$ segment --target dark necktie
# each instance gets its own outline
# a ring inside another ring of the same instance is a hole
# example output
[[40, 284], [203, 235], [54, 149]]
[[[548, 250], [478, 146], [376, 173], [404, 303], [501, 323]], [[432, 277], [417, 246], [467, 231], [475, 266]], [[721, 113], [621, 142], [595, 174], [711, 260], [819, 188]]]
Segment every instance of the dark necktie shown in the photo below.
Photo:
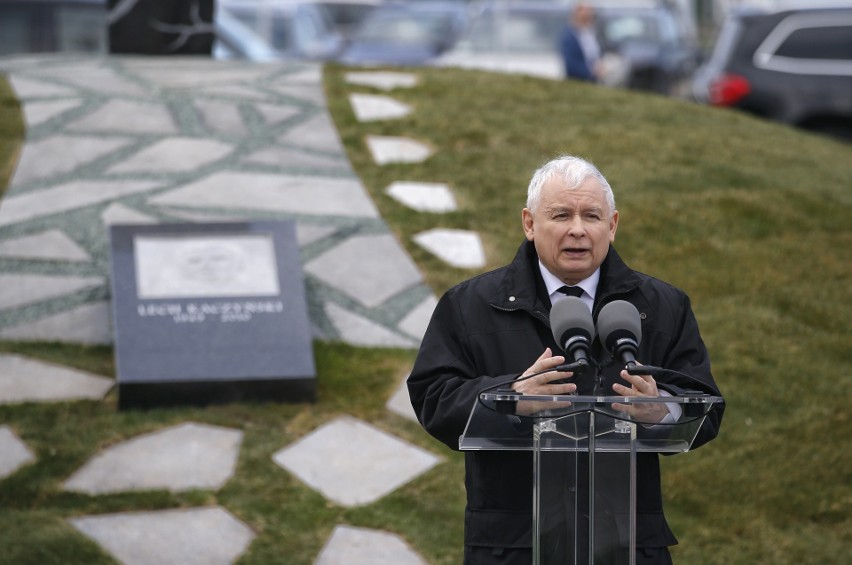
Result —
[[583, 289], [578, 286], [563, 286], [556, 290], [568, 296], [580, 297], [583, 293]]

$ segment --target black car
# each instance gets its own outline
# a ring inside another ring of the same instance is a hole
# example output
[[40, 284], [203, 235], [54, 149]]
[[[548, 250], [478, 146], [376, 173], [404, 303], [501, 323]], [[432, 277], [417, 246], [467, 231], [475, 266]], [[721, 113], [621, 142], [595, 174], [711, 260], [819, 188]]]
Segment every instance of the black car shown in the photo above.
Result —
[[697, 73], [693, 83], [693, 93], [696, 100], [713, 105], [737, 108], [763, 117], [852, 141], [852, 6], [816, 8], [811, 1], [805, 8], [777, 11], [739, 10], [731, 12], [723, 24], [710, 59]]

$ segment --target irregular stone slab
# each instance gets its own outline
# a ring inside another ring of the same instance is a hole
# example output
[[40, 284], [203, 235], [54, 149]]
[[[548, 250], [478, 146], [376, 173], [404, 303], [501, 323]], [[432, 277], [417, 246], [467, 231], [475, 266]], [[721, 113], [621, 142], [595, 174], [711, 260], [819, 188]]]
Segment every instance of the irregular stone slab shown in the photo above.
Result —
[[292, 167], [322, 169], [330, 168], [340, 170], [351, 170], [349, 163], [342, 155], [334, 156], [321, 155], [293, 149], [274, 146], [262, 149], [244, 158], [241, 162], [276, 167]]
[[400, 330], [420, 341], [424, 335], [438, 301], [434, 295], [430, 295], [402, 319], [398, 326]]
[[404, 117], [410, 114], [412, 110], [411, 106], [397, 101], [392, 98], [385, 96], [354, 93], [349, 95], [350, 104], [357, 119], [362, 122], [396, 119]]
[[457, 210], [456, 200], [449, 186], [443, 183], [430, 183], [397, 181], [388, 186], [384, 191], [391, 197], [410, 208], [422, 212], [443, 213]]
[[321, 426], [303, 438], [274, 454], [273, 461], [334, 502], [344, 506], [353, 506], [372, 503], [429, 470], [439, 462], [439, 458], [424, 450], [355, 418], [341, 417]]
[[70, 97], [77, 96], [78, 92], [74, 89], [58, 85], [54, 83], [23, 76], [17, 74], [13, 74], [9, 77], [9, 81], [18, 98], [22, 100], [26, 100], [35, 98], [56, 97]]
[[278, 139], [282, 142], [293, 145], [297, 147], [344, 154], [344, 149], [337, 132], [327, 113], [323, 112], [301, 124], [290, 129]]
[[235, 84], [226, 84], [222, 85], [216, 85], [205, 88], [203, 94], [206, 96], [218, 96], [259, 101], [260, 100], [268, 100], [271, 95], [246, 86]]
[[157, 219], [153, 217], [119, 203], [112, 203], [100, 214], [104, 225], [139, 224], [152, 224], [159, 223]]
[[79, 107], [82, 102], [78, 99], [73, 99], [69, 100], [48, 100], [28, 101], [23, 104], [23, 113], [26, 126], [30, 128], [40, 125], [55, 117], [60, 115], [69, 110]]
[[59, 229], [53, 229], [30, 235], [5, 240], [0, 243], [0, 257], [42, 260], [48, 260], [74, 262], [86, 262], [91, 261], [91, 257], [86, 251]]
[[387, 402], [385, 406], [389, 410], [407, 419], [417, 422], [417, 418], [411, 403], [406, 381], [404, 379]]
[[273, 91], [298, 100], [311, 103], [318, 106], [324, 104], [324, 94], [321, 86], [312, 84], [275, 84], [268, 87]]
[[150, 565], [169, 564], [192, 565], [229, 565], [245, 552], [255, 537], [251, 529], [222, 507], [208, 507], [146, 512], [108, 514], [68, 519], [69, 523], [79, 531], [99, 544], [123, 565]]
[[210, 130], [227, 135], [232, 135], [242, 137], [247, 135], [248, 131], [244, 122], [238, 106], [234, 103], [215, 100], [211, 100], [197, 99], [194, 103], [201, 115], [204, 122]]
[[276, 105], [259, 103], [254, 105], [255, 110], [259, 112], [268, 125], [277, 125], [299, 114], [301, 110], [294, 106], [278, 104]]
[[177, 137], [162, 140], [136, 153], [121, 163], [110, 168], [108, 173], [149, 172], [153, 173], [176, 172], [186, 172], [195, 170], [223, 158], [233, 150], [233, 146], [216, 140], [184, 137]]
[[161, 104], [117, 99], [107, 100], [104, 105], [85, 116], [68, 125], [66, 129], [83, 132], [114, 132], [138, 134], [157, 134], [168, 135], [175, 134], [177, 130], [175, 123], [168, 109]]
[[298, 245], [305, 246], [325, 238], [336, 232], [336, 228], [323, 225], [308, 224], [299, 222], [296, 227]]
[[17, 355], [0, 354], [0, 404], [14, 404], [28, 402], [60, 401], [82, 399], [102, 399], [114, 384], [112, 379], [57, 365], [51, 364]]
[[6, 310], [51, 299], [60, 296], [73, 294], [79, 291], [104, 285], [106, 281], [100, 277], [55, 276], [24, 274], [0, 274], [0, 310]]
[[376, 323], [350, 311], [334, 303], [330, 302], [325, 305], [324, 311], [339, 334], [342, 341], [348, 344], [365, 347], [386, 347], [415, 348], [417, 344], [413, 341], [405, 338]]
[[403, 290], [421, 282], [422, 278], [416, 266], [392, 235], [362, 235], [354, 236], [305, 264], [305, 271], [313, 275], [325, 283], [370, 308], [377, 306]]
[[100, 95], [139, 96], [143, 98], [146, 94], [142, 87], [117, 73], [114, 69], [103, 65], [102, 61], [107, 59], [92, 59], [75, 62], [65, 62], [64, 64], [56, 65], [44, 70], [52, 78], [85, 90], [90, 90]]
[[418, 141], [403, 137], [367, 135], [366, 139], [368, 147], [376, 164], [381, 165], [396, 163], [416, 163], [423, 162], [433, 154], [432, 148]]
[[309, 64], [302, 68], [288, 74], [284, 78], [288, 84], [321, 84], [322, 80], [322, 67], [318, 64]]
[[273, 65], [246, 65], [236, 66], [224, 64], [219, 61], [204, 61], [197, 58], [185, 65], [170, 57], [168, 67], [154, 57], [147, 60], [138, 59], [124, 62], [126, 66], [146, 81], [164, 88], [192, 88], [194, 92], [211, 87], [238, 86], [252, 83], [279, 70]]
[[174, 427], [134, 438], [111, 447], [94, 457], [68, 479], [63, 486], [64, 490], [98, 494], [131, 491], [163, 489], [176, 492], [198, 489], [219, 490], [233, 475], [243, 435], [242, 431], [204, 424], [186, 423]]
[[80, 180], [37, 191], [31, 191], [18, 196], [7, 196], [0, 207], [0, 227], [64, 212], [142, 192], [153, 190], [162, 187], [160, 183], [152, 181], [114, 181]]
[[398, 535], [387, 532], [341, 525], [337, 525], [317, 559], [314, 565], [427, 565], [426, 561], [418, 554]]
[[57, 135], [38, 141], [25, 143], [22, 151], [20, 160], [14, 174], [12, 181], [12, 186], [39, 179], [49, 178], [67, 173], [81, 166], [85, 165], [128, 145], [131, 141], [127, 139]]
[[413, 238], [416, 243], [452, 266], [463, 268], [480, 268], [484, 266], [486, 261], [481, 239], [477, 233], [463, 230], [443, 229], [434, 229], [416, 234]]
[[227, 171], [213, 174], [197, 181], [152, 197], [148, 202], [161, 206], [177, 206], [209, 208], [244, 209], [287, 212], [315, 215], [334, 215], [358, 217], [378, 217], [378, 212], [360, 182], [355, 179], [279, 174], [244, 173]]
[[97, 344], [112, 344], [111, 316], [108, 302], [98, 302], [98, 303], [86, 304], [62, 313], [46, 317], [38, 320], [9, 327], [0, 331], [0, 338], [19, 341], [56, 341], [70, 343]]
[[387, 91], [397, 88], [410, 88], [416, 86], [418, 81], [417, 76], [411, 73], [389, 72], [350, 72], [345, 75], [346, 83], [371, 87]]
[[5, 425], [0, 427], [0, 480], [12, 474], [25, 465], [36, 460], [35, 456], [25, 443], [21, 441], [10, 427]]

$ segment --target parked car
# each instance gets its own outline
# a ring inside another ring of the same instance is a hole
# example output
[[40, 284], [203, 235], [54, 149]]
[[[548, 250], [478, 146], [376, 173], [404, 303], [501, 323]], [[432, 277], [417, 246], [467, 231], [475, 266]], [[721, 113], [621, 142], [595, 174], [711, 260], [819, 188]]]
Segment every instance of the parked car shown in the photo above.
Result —
[[217, 0], [215, 23], [217, 42], [214, 47], [214, 56], [218, 58], [242, 58], [254, 60], [287, 59], [325, 61], [335, 58], [343, 47], [343, 38], [321, 4], [307, 1], [270, 2], [265, 0]]
[[492, 2], [474, 6], [470, 23], [465, 33], [454, 46], [435, 61], [435, 65], [509, 73], [523, 74], [552, 79], [564, 78], [564, 70], [558, 47], [559, 37], [568, 20], [569, 8], [554, 2], [530, 2], [516, 3]]
[[345, 40], [349, 39], [360, 24], [375, 8], [382, 4], [384, 0], [311, 0], [315, 3], [323, 6], [332, 22], [336, 28], [343, 36]]
[[99, 53], [107, 53], [106, 0], [0, 0], [0, 55], [47, 52]]
[[656, 2], [644, 4], [609, 4], [595, 7], [596, 25], [601, 48], [604, 53], [617, 54], [625, 68], [624, 77], [619, 86], [673, 96], [688, 97], [690, 81], [700, 62], [701, 53], [694, 31], [679, 15], [672, 6]]
[[[676, 92], [679, 85], [686, 85], [698, 62], [699, 51], [693, 35], [684, 27], [672, 8], [657, 2], [595, 3], [596, 26], [605, 70], [602, 80], [605, 85], [648, 90], [668, 94]], [[526, 1], [517, 3], [487, 2], [474, 13], [467, 33], [458, 42], [455, 48], [438, 59], [437, 65], [526, 74], [553, 79], [565, 78], [564, 66], [559, 49], [560, 36], [568, 22], [571, 8], [563, 3]]]
[[800, 127], [852, 140], [852, 6], [816, 7], [819, 0], [815, 0], [800, 8], [775, 11], [744, 9], [732, 11], [723, 23], [709, 61], [698, 71], [693, 82], [693, 93], [696, 100], [718, 106], [733, 107], [767, 118]]
[[413, 66], [425, 65], [453, 46], [464, 29], [467, 21], [467, 5], [462, 2], [428, 1], [410, 0], [406, 2], [393, 2], [380, 5], [367, 16], [356, 30], [339, 60], [346, 65], [390, 65]]

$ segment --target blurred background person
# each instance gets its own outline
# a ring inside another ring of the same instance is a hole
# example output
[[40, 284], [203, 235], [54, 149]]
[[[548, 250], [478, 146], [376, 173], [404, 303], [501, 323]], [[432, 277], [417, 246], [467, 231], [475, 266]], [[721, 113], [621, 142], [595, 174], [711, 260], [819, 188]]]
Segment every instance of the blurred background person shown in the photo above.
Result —
[[566, 78], [597, 82], [600, 75], [599, 62], [601, 54], [601, 49], [596, 34], [594, 23], [594, 10], [589, 4], [579, 3], [572, 9], [568, 24], [563, 31], [560, 40], [560, 51], [564, 64]]

